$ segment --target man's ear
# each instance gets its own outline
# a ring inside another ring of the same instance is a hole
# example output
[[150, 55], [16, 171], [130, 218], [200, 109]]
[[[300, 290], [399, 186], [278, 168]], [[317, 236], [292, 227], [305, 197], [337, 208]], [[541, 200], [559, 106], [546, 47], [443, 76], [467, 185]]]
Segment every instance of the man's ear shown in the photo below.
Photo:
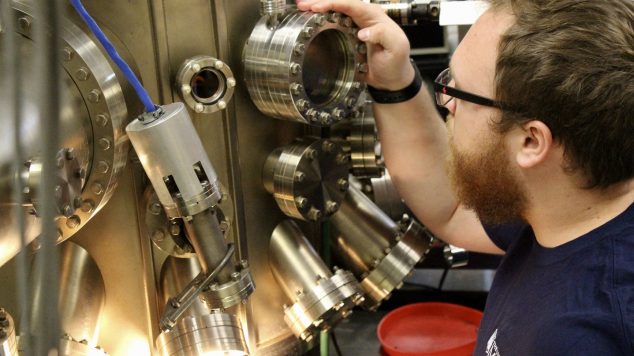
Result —
[[523, 168], [531, 168], [545, 161], [547, 157], [553, 148], [553, 140], [551, 131], [548, 126], [541, 121], [534, 120], [523, 124], [520, 132], [517, 138], [521, 140], [516, 147], [518, 148], [516, 158], [518, 165]]

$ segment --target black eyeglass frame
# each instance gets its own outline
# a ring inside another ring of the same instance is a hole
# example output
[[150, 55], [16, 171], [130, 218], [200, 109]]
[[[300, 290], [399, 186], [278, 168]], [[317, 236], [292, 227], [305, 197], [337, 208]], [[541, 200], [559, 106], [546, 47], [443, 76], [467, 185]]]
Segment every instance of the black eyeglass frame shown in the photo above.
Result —
[[502, 109], [508, 107], [501, 102], [478, 95], [464, 91], [458, 89], [438, 82], [438, 80], [448, 72], [450, 68], [447, 68], [440, 73], [433, 84], [434, 90], [436, 94], [436, 103], [440, 106], [445, 106], [451, 99], [445, 103], [441, 103], [438, 94], [442, 94], [480, 105]]

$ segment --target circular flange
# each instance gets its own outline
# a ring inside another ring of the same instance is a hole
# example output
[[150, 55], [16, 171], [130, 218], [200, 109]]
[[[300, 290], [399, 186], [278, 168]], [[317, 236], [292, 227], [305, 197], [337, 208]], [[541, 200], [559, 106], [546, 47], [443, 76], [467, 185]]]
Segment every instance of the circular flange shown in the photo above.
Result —
[[0, 355], [18, 355], [18, 348], [16, 336], [15, 324], [10, 314], [6, 312], [3, 308], [0, 308]]
[[[57, 219], [57, 224], [61, 234], [59, 242], [68, 238], [76, 232], [106, 204], [114, 192], [118, 177], [125, 165], [128, 149], [124, 128], [127, 117], [127, 110], [122, 88], [110, 64], [100, 49], [86, 33], [69, 21], [63, 21], [61, 36], [62, 65], [66, 73], [73, 81], [81, 96], [89, 114], [92, 131], [92, 159], [81, 194], [81, 205], [70, 218]], [[18, 24], [16, 31], [23, 36], [32, 40], [32, 30], [36, 20], [33, 16], [33, 11], [28, 5], [21, 3], [13, 3], [13, 14]]]
[[[145, 230], [155, 246], [160, 250], [172, 256], [180, 258], [190, 258], [196, 256], [193, 247], [188, 240], [185, 231], [183, 224], [182, 219], [174, 219], [167, 216], [165, 210], [152, 186], [148, 185], [143, 195], [142, 206], [145, 206], [141, 213], [141, 219], [145, 224]], [[233, 204], [224, 187], [220, 184], [221, 196], [219, 204], [213, 207], [215, 214], [219, 221], [219, 227], [226, 238], [231, 228], [233, 209]]]
[[246, 83], [252, 100], [261, 112], [272, 117], [319, 126], [328, 126], [346, 117], [354, 116], [358, 106], [364, 102], [365, 79], [368, 68], [366, 61], [366, 45], [356, 38], [358, 29], [350, 18], [339, 13], [320, 14], [300, 11], [291, 11], [284, 16], [279, 24], [273, 28], [269, 27], [269, 17], [265, 16], [258, 22], [244, 48], [243, 57]]
[[236, 80], [229, 66], [222, 61], [213, 57], [204, 55], [200, 55], [185, 60], [181, 66], [176, 76], [176, 87], [184, 101], [191, 109], [198, 113], [213, 113], [226, 108], [228, 103], [232, 97], [236, 84]]
[[208, 289], [201, 292], [201, 297], [210, 309], [225, 309], [244, 301], [252, 294], [255, 289], [255, 284], [248, 268], [248, 264], [246, 260], [242, 260], [240, 264], [231, 275], [231, 281], [221, 284], [211, 284]]
[[412, 221], [403, 234], [396, 237], [398, 242], [390, 249], [386, 253], [382, 259], [376, 263], [374, 267], [366, 276], [362, 276], [361, 287], [366, 294], [365, 302], [362, 304], [366, 309], [374, 310], [379, 306], [382, 301], [388, 298], [394, 289], [399, 289], [403, 284], [403, 279], [412, 271], [415, 266], [429, 251], [431, 247], [432, 239], [421, 225], [415, 221]]
[[78, 341], [67, 334], [61, 337], [59, 347], [59, 355], [89, 356], [107, 356], [108, 354], [102, 349], [99, 346], [95, 347], [90, 346], [86, 340]]
[[350, 133], [346, 139], [350, 146], [352, 173], [357, 177], [380, 177], [384, 170], [384, 164], [378, 139], [375, 121], [372, 108], [372, 103], [368, 100], [363, 108], [361, 115], [357, 118], [352, 118]]
[[269, 193], [273, 194], [280, 209], [288, 216], [309, 221], [319, 221], [337, 211], [348, 187], [349, 155], [345, 153], [340, 145], [334, 141], [319, 139], [308, 139], [297, 141], [291, 145], [276, 149], [267, 158], [263, 172], [263, 179], [265, 187]]
[[209, 314], [195, 317], [191, 316], [184, 318], [178, 322], [174, 329], [170, 331], [161, 333], [155, 342], [160, 355], [170, 356], [175, 355], [227, 354], [234, 355], [248, 355], [248, 350], [240, 324], [237, 318], [233, 315], [222, 312], [216, 311]]

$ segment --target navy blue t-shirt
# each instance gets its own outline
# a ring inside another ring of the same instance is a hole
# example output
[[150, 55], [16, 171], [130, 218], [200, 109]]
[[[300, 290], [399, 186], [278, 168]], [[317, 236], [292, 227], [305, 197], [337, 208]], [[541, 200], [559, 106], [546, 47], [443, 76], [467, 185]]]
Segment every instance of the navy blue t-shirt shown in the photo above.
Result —
[[497, 272], [486, 305], [485, 314], [479, 329], [475, 356], [506, 356], [537, 355], [541, 356], [584, 355], [634, 355], [634, 203], [627, 210], [607, 223], [576, 239], [555, 248], [545, 248], [539, 245], [530, 226], [518, 224], [485, 228], [493, 242], [506, 252]]

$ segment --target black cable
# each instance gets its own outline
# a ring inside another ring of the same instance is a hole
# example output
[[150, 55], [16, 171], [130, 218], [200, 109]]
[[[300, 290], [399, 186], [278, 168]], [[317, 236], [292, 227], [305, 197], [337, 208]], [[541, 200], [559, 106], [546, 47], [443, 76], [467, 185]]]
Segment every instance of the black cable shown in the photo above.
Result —
[[438, 291], [441, 291], [445, 281], [447, 275], [449, 270], [448, 268], [445, 268], [441, 277], [439, 284], [437, 288]]
[[343, 356], [341, 350], [337, 341], [334, 329], [331, 329], [330, 333], [333, 343], [334, 346], [338, 356]]

